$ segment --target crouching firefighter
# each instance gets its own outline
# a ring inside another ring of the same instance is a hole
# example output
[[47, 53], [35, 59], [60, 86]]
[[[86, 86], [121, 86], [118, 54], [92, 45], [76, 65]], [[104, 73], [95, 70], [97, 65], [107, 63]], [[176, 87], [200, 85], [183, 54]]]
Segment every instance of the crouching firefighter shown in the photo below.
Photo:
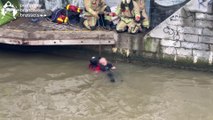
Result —
[[138, 33], [141, 29], [140, 24], [141, 26], [140, 21], [141, 18], [140, 11], [139, 7], [135, 1], [131, 0], [122, 0], [120, 5], [118, 6], [116, 12], [114, 13], [109, 14], [112, 16], [116, 16], [116, 15], [120, 17], [121, 19], [117, 25], [116, 27], [116, 31], [119, 32], [123, 32], [128, 31], [130, 33], [135, 34], [133, 33]]
[[[111, 24], [112, 26], [111, 18], [112, 17], [107, 14], [111, 12], [110, 7], [106, 5], [105, 0], [84, 0], [85, 10], [84, 16], [82, 20], [81, 21], [83, 24], [83, 26], [90, 30], [95, 30], [97, 25], [98, 24], [101, 22], [103, 27], [108, 30], [111, 30]], [[99, 23], [96, 22], [98, 22], [98, 21], [99, 19]]]

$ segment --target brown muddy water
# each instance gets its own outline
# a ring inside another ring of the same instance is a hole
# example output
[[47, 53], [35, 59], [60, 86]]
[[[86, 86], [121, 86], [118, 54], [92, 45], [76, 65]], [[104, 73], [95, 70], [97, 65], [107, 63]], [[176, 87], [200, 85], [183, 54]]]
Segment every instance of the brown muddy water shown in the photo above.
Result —
[[93, 54], [80, 50], [61, 49], [55, 48], [51, 50], [47, 49], [27, 52], [25, 51], [2, 49], [0, 47], [0, 120], [213, 120], [213, 76], [211, 73], [197, 72], [173, 69], [162, 68], [158, 67], [118, 62], [116, 63], [117, 69], [115, 73], [117, 80], [115, 83], [111, 83], [107, 77], [103, 74], [99, 74], [93, 73], [87, 69], [88, 63], [88, 57]]

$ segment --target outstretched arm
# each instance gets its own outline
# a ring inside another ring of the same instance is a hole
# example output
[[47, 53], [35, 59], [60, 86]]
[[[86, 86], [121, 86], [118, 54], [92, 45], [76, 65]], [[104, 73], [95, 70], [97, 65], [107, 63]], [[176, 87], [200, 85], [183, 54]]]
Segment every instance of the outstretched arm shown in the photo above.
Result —
[[140, 13], [140, 9], [138, 5], [135, 1], [133, 1], [134, 9], [133, 9], [135, 16], [135, 20], [138, 21], [139, 21], [141, 17]]
[[145, 5], [145, 4], [144, 0], [142, 0], [141, 2], [141, 6], [142, 16], [146, 19], [144, 20], [148, 20], [148, 16], [146, 12]]

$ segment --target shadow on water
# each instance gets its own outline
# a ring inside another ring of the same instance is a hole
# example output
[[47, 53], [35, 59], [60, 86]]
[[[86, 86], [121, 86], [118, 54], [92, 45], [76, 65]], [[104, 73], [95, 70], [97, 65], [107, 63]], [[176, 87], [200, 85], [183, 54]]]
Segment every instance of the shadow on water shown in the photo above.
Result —
[[7, 45], [1, 44], [0, 47], [1, 53], [8, 53], [16, 55], [30, 55], [43, 54], [47, 54], [52, 55], [50, 54], [55, 54], [62, 57], [64, 56], [64, 57], [68, 56], [73, 57], [82, 57], [82, 58], [93, 55], [94, 54], [98, 54], [98, 53], [92, 50], [88, 50], [88, 49], [82, 46], [25, 46]]

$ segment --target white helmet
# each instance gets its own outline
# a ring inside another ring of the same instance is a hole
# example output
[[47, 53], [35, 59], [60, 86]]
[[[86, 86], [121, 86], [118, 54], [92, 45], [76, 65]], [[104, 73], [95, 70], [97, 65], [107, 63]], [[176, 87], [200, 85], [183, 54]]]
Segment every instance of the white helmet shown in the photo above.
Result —
[[123, 0], [121, 1], [125, 4], [126, 2], [126, 4], [130, 4], [131, 0]]

